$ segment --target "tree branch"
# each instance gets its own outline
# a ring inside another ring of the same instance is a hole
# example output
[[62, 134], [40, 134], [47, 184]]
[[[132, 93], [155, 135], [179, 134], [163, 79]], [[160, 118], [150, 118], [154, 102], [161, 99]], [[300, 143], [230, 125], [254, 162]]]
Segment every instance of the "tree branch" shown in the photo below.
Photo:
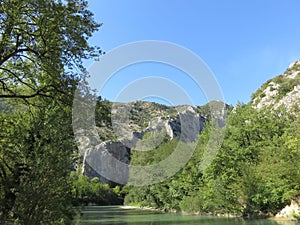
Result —
[[2, 67], [0, 67], [0, 69], [1, 69], [13, 75], [13, 77], [15, 77], [19, 82], [32, 89], [32, 90], [36, 90], [34, 87], [29, 84], [25, 82], [16, 74], [10, 70]]
[[32, 98], [38, 96], [51, 97], [53, 97], [42, 93], [41, 92], [40, 90], [36, 91], [35, 93], [26, 95], [26, 94], [0, 94], [0, 98], [12, 98], [27, 99]]
[[28, 47], [24, 48], [17, 49], [14, 51], [3, 57], [2, 58], [0, 61], [0, 65], [1, 65], [12, 57], [17, 55], [19, 53], [27, 52], [31, 52], [38, 56], [38, 57], [40, 56], [39, 52], [35, 50]]

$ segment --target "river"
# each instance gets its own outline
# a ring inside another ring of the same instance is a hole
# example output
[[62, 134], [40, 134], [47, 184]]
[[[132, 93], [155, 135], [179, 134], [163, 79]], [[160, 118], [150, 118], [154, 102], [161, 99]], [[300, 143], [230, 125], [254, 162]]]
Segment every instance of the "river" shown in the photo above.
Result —
[[298, 222], [288, 221], [280, 221], [258, 220], [244, 220], [240, 218], [227, 218], [221, 217], [199, 216], [187, 216], [179, 214], [165, 213], [154, 211], [141, 210], [133, 209], [126, 209], [116, 206], [88, 206], [81, 211], [81, 215], [78, 214], [78, 218], [76, 220], [76, 225], [86, 224], [91, 225], [151, 225], [151, 223], [155, 225], [223, 225], [294, 225], [299, 224]]

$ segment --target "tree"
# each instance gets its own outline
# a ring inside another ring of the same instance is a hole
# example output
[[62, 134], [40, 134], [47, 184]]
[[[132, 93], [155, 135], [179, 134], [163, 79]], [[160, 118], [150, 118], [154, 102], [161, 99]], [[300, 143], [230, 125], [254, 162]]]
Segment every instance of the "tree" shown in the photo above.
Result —
[[70, 94], [66, 88], [71, 83], [79, 78], [86, 72], [81, 60], [96, 56], [102, 51], [97, 48], [89, 46], [87, 41], [94, 31], [98, 29], [100, 25], [93, 20], [92, 14], [87, 8], [87, 2], [79, 0], [66, 0], [68, 1], [54, 0], [35, 1], [27, 0], [22, 1], [16, 0], [7, 0], [0, 3], [0, 76], [0, 98], [19, 98], [26, 99], [38, 96], [52, 97], [56, 93]]
[[94, 21], [92, 13], [87, 9], [87, 2], [80, 0], [44, 0], [30, 1], [9, 0], [0, 2], [0, 125], [0, 219], [11, 219], [17, 224], [69, 224], [72, 218], [71, 199], [71, 191], [69, 177], [73, 155], [76, 151], [71, 124], [72, 120], [71, 109], [74, 91], [79, 80], [83, 79], [86, 72], [82, 60], [101, 55], [101, 50], [88, 44], [87, 39], [101, 26]]
[[245, 215], [274, 213], [283, 207], [284, 204], [292, 197], [297, 186], [293, 180], [295, 172], [294, 166], [289, 159], [291, 155], [284, 146], [284, 134], [285, 130], [291, 122], [291, 117], [287, 114], [285, 109], [280, 109], [272, 111], [263, 109], [259, 111], [255, 110], [248, 104], [243, 106], [237, 106], [233, 113], [229, 117], [227, 121], [227, 130], [224, 142], [217, 158], [208, 172], [208, 182], [220, 181], [222, 185], [218, 191], [222, 193], [221, 198], [218, 202], [223, 203], [219, 207], [227, 208], [231, 211], [241, 212]]

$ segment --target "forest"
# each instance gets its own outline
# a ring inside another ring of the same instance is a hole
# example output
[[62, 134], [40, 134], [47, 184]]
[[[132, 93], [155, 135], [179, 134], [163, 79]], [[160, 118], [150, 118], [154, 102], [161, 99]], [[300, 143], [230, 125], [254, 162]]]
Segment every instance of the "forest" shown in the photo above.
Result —
[[[278, 212], [293, 199], [299, 198], [300, 173], [299, 175], [300, 157], [299, 146], [300, 142], [299, 133], [300, 117], [296, 114], [288, 113], [284, 107], [273, 111], [264, 108], [258, 111], [249, 105], [239, 103], [227, 116], [224, 141], [214, 161], [204, 170], [200, 169], [203, 156], [210, 134], [211, 125], [208, 121], [205, 129], [199, 136], [196, 149], [190, 161], [176, 175], [161, 183], [143, 187], [137, 187], [125, 186], [126, 194], [124, 204], [157, 208], [167, 211], [182, 211], [192, 213], [234, 214], [247, 217], [254, 216], [271, 216]], [[174, 140], [168, 143], [164, 143], [148, 155], [133, 151], [131, 164], [155, 163], [161, 160], [173, 151], [174, 145], [179, 140]]]

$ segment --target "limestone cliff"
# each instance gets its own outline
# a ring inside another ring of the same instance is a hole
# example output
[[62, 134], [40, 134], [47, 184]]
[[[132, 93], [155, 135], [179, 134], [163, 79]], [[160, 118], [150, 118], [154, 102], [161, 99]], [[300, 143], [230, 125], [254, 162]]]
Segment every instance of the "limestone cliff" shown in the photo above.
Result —
[[[113, 168], [115, 163], [114, 158], [127, 164], [130, 162], [130, 149], [149, 148], [148, 150], [155, 148], [161, 143], [177, 138], [183, 142], [192, 142], [196, 141], [199, 134], [204, 127], [207, 120], [214, 118], [223, 126], [225, 119], [225, 111], [229, 106], [221, 102], [212, 102], [204, 106], [182, 106], [170, 107], [155, 103], [138, 101], [130, 103], [110, 103], [110, 115], [109, 122], [103, 121], [95, 124], [102, 124], [96, 128], [101, 141], [97, 145], [96, 150], [87, 149], [83, 159], [83, 173], [91, 177], [98, 176], [103, 183], [110, 183], [107, 179], [99, 175], [99, 171], [110, 170], [117, 170], [117, 168]], [[100, 160], [106, 154], [111, 154], [113, 158], [105, 162]], [[124, 182], [126, 182], [126, 172], [122, 171], [119, 176], [124, 176]], [[102, 162], [100, 163], [93, 163], [94, 159]], [[148, 140], [153, 140], [150, 145]]]
[[293, 200], [292, 200], [290, 204], [288, 205], [275, 215], [276, 217], [281, 218], [292, 218], [296, 215], [299, 215], [300, 213], [300, 203], [299, 198], [297, 201]]
[[252, 96], [251, 103], [255, 108], [260, 109], [264, 107], [276, 109], [281, 106], [285, 106], [287, 110], [295, 110], [300, 104], [300, 59], [290, 65], [284, 73], [269, 80], [258, 89]]

